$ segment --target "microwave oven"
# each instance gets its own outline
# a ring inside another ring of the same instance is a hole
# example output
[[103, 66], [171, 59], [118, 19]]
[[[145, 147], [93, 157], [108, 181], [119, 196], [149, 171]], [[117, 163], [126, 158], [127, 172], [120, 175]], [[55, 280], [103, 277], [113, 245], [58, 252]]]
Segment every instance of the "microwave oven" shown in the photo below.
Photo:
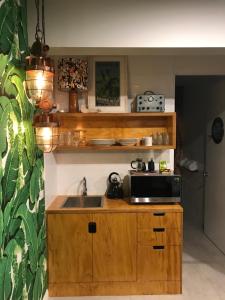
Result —
[[180, 202], [181, 200], [182, 184], [182, 180], [180, 175], [163, 174], [157, 173], [144, 172], [140, 172], [130, 171], [129, 178], [129, 197], [130, 203], [163, 203], [173, 203]]

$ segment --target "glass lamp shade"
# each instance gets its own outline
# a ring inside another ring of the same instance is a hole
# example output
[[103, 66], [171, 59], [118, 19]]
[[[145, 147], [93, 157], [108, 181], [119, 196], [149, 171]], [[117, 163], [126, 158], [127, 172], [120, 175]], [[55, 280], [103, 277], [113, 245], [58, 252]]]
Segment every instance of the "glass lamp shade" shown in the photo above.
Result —
[[53, 81], [54, 73], [50, 72], [51, 71], [39, 70], [29, 70], [27, 71], [26, 72], [26, 89], [28, 97], [35, 103], [33, 104], [38, 104], [40, 101], [48, 99], [48, 100], [52, 101], [53, 97]]
[[47, 153], [53, 151], [57, 146], [59, 142], [59, 132], [58, 123], [48, 122], [46, 123], [36, 123], [35, 125], [36, 143], [39, 148], [44, 152]]
[[27, 96], [36, 104], [43, 100], [47, 100], [52, 101], [53, 97], [53, 84], [54, 72], [53, 61], [48, 57], [38, 57], [28, 56], [26, 59], [26, 86]]

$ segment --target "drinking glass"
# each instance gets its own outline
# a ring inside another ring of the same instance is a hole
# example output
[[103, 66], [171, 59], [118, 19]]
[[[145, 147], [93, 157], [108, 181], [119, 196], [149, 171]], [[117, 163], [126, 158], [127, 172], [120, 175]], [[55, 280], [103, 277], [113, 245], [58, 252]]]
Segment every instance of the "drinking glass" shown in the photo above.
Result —
[[79, 147], [78, 146], [80, 142], [80, 130], [74, 130], [73, 133], [73, 144], [75, 147]]

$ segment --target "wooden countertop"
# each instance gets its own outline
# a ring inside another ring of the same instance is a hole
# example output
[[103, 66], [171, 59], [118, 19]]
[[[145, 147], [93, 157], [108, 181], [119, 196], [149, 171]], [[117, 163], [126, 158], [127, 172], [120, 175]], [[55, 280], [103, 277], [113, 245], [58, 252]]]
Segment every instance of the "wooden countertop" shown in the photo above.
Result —
[[170, 212], [178, 212], [182, 213], [183, 209], [180, 204], [147, 204], [143, 205], [137, 204], [129, 204], [127, 200], [121, 199], [109, 199], [104, 197], [103, 207], [85, 208], [77, 208], [79, 207], [71, 208], [61, 208], [64, 202], [69, 195], [61, 195], [56, 197], [47, 209], [47, 213], [80, 213], [115, 212], [150, 212], [154, 210]]

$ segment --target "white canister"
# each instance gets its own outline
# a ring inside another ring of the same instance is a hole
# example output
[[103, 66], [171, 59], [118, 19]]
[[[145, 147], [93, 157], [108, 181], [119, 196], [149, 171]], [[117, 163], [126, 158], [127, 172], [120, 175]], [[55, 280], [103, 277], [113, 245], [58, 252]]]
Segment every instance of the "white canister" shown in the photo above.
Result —
[[143, 137], [142, 140], [144, 146], [152, 146], [152, 137], [150, 136], [146, 137]]

